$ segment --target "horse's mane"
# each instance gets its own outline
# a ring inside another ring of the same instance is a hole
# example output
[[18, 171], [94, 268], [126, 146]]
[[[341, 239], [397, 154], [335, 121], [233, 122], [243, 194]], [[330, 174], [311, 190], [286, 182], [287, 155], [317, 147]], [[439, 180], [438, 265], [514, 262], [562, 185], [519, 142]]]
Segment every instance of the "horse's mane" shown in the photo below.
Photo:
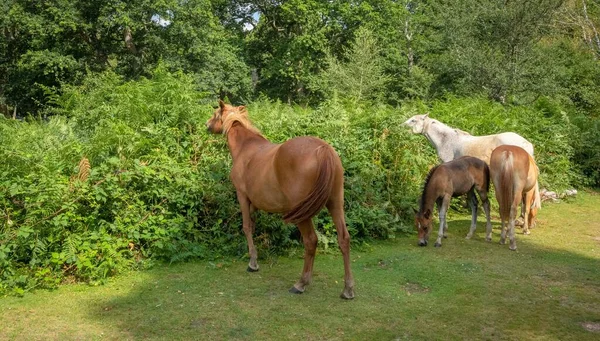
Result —
[[223, 130], [223, 134], [227, 135], [229, 131], [232, 127], [235, 122], [240, 123], [243, 127], [260, 136], [264, 137], [260, 131], [253, 125], [248, 116], [247, 108], [239, 109], [231, 109], [226, 117], [222, 121]]
[[422, 195], [420, 201], [420, 207], [419, 209], [420, 213], [424, 213], [423, 211], [425, 203], [428, 185], [431, 179], [433, 174], [435, 171], [440, 165], [435, 165], [429, 172], [426, 178], [423, 186]]
[[454, 128], [455, 132], [456, 132], [460, 135], [464, 135], [471, 136], [471, 134], [462, 130], [458, 129], [459, 128]]
[[428, 125], [429, 127], [433, 124], [437, 123], [450, 129], [457, 133], [457, 134], [462, 135], [471, 136], [471, 134], [460, 129], [456, 128], [454, 128], [438, 120], [431, 118], [429, 118], [430, 121]]

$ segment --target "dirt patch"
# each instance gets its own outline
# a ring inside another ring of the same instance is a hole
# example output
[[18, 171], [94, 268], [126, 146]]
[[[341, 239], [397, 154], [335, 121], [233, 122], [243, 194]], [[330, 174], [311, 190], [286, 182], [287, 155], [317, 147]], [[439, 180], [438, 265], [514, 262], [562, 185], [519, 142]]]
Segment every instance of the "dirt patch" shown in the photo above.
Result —
[[428, 293], [431, 291], [430, 288], [424, 286], [418, 283], [407, 282], [403, 287], [403, 288], [407, 293], [408, 295], [417, 294]]
[[582, 327], [588, 331], [593, 332], [600, 333], [600, 322], [584, 322], [580, 324], [582, 325]]

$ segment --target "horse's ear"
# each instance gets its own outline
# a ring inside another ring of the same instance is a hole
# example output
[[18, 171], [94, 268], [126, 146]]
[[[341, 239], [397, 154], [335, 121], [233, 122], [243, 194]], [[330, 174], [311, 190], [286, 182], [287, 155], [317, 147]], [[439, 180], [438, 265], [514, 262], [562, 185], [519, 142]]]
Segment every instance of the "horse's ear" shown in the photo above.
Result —
[[424, 116], [426, 118], [428, 118], [430, 113], [428, 112], [426, 112]]
[[219, 105], [220, 109], [224, 109], [225, 105], [225, 104], [220, 98], [219, 101]]
[[415, 215], [418, 214], [419, 211], [413, 207], [412, 209]]
[[238, 111], [243, 112], [245, 110], [246, 106], [238, 106], [237, 109]]
[[431, 213], [432, 213], [430, 209], [427, 209], [424, 213], [424, 218], [426, 219], [430, 219], [431, 217]]

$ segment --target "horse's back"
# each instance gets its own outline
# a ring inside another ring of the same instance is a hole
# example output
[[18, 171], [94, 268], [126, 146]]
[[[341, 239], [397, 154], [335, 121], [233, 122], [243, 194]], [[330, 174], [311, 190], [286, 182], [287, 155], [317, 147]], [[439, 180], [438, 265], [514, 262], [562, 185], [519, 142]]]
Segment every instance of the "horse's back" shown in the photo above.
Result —
[[521, 148], [531, 155], [534, 155], [534, 149], [532, 143], [531, 143], [520, 135], [513, 132], [507, 132], [496, 135], [499, 141], [498, 145], [510, 145], [517, 146]]
[[460, 155], [456, 156], [471, 156], [479, 158], [489, 164], [491, 155], [494, 150], [500, 146], [505, 145], [510, 145], [519, 147], [523, 149], [532, 156], [533, 154], [533, 145], [528, 141], [516, 133], [511, 132], [499, 133], [501, 134], [478, 136], [466, 136], [462, 138], [463, 141]]
[[476, 157], [468, 156], [463, 156], [449, 162], [442, 164], [443, 168], [446, 168], [448, 174], [446, 175], [453, 184], [453, 190], [457, 196], [468, 192], [474, 185], [478, 185], [478, 187], [487, 189], [489, 186], [489, 169], [486, 162]]

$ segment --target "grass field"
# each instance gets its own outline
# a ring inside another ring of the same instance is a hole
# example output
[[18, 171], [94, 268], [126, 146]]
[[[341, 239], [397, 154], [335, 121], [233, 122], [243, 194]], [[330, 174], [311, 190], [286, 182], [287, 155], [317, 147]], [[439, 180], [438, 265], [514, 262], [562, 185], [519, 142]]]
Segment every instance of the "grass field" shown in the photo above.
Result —
[[287, 291], [299, 277], [302, 265], [301, 249], [287, 257], [260, 259], [261, 269], [259, 273], [246, 273], [246, 259], [228, 259], [159, 266], [147, 271], [121, 275], [103, 286], [65, 285], [54, 291], [38, 291], [21, 298], [11, 297], [0, 298], [0, 339], [14, 340], [233, 339], [271, 339], [432, 340], [436, 339], [533, 340], [600, 340], [600, 195], [587, 192], [568, 202], [545, 205], [539, 215], [539, 223], [530, 236], [517, 235], [518, 252], [509, 251], [507, 245], [499, 245], [498, 220], [495, 216], [493, 243], [484, 242], [484, 225], [480, 216], [477, 234], [472, 240], [464, 240], [470, 222], [468, 216], [450, 211], [449, 235], [441, 249], [417, 247], [414, 235], [351, 250], [356, 286], [356, 299], [346, 302], [338, 297], [343, 287], [343, 270], [341, 254], [317, 254], [313, 284], [301, 295], [291, 295]]

